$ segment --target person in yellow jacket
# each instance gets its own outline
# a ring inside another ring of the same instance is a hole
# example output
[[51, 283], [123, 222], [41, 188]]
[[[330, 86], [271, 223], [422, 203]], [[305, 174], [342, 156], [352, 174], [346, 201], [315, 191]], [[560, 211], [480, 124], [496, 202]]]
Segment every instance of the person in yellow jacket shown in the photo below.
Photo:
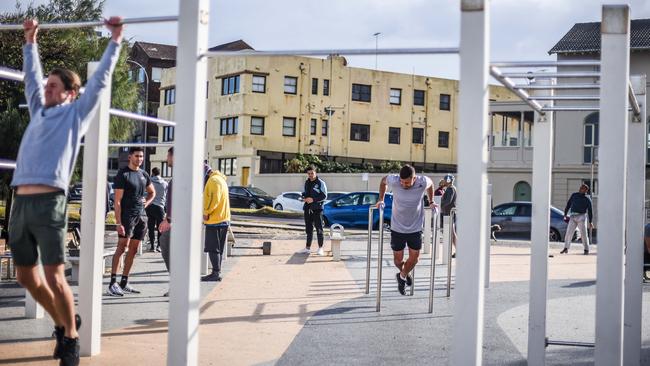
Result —
[[220, 172], [215, 170], [210, 173], [205, 184], [203, 202], [203, 216], [204, 224], [206, 229], [205, 233], [204, 252], [208, 253], [212, 266], [212, 273], [202, 277], [201, 281], [222, 281], [221, 270], [222, 255], [226, 245], [228, 229], [230, 222], [230, 206], [226, 176]]

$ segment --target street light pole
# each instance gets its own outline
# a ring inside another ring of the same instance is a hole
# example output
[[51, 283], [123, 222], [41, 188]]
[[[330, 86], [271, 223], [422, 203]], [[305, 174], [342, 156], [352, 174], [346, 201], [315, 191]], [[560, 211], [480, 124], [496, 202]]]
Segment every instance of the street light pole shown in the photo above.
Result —
[[376, 43], [375, 61], [375, 70], [379, 69], [378, 68], [378, 38], [381, 33], [382, 32], [377, 32], [372, 35], [375, 37]]

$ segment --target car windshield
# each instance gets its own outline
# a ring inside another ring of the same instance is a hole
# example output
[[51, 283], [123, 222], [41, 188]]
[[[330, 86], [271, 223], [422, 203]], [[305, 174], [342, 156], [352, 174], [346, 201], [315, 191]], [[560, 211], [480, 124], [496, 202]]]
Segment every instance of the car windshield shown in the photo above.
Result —
[[339, 192], [328, 192], [327, 199], [328, 200], [333, 200], [346, 194], [347, 193]]
[[268, 196], [268, 193], [258, 188], [254, 187], [249, 187], [248, 190], [252, 193], [259, 196]]

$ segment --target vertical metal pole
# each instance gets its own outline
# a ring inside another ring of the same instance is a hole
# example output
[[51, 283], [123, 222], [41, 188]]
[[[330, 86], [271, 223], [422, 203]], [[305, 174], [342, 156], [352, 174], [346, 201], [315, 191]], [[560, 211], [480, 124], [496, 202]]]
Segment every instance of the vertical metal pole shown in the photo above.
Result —
[[628, 178], [626, 210], [626, 238], [624, 318], [624, 328], [623, 361], [626, 366], [640, 366], [641, 354], [642, 288], [643, 255], [644, 247], [643, 229], [645, 200], [641, 199], [645, 194], [646, 140], [646, 75], [629, 77], [642, 113], [629, 124], [628, 139]]
[[373, 227], [373, 215], [374, 207], [369, 207], [368, 224], [368, 232], [367, 255], [366, 278], [365, 293], [369, 295], [370, 283], [370, 278], [371, 256], [372, 237]]
[[463, 229], [459, 232], [457, 251], [458, 256], [455, 287], [457, 299], [454, 311], [454, 327], [451, 357], [451, 365], [480, 365], [482, 360], [484, 292], [485, 227], [488, 219], [485, 214], [487, 181], [486, 170], [487, 165], [488, 101], [489, 17], [489, 0], [461, 0], [460, 73], [459, 89], [458, 168], [459, 180], [457, 206], [459, 214], [458, 223]]
[[175, 219], [171, 233], [171, 254], [173, 269], [170, 274], [169, 326], [167, 364], [171, 366], [196, 365], [198, 361], [198, 337], [200, 294], [200, 246], [202, 219], [202, 164], [204, 153], [204, 126], [206, 105], [205, 90], [207, 71], [207, 60], [199, 56], [208, 49], [209, 0], [187, 0], [180, 3], [179, 8], [178, 40], [176, 78], [177, 82], [177, 101], [175, 113], [176, 119], [182, 119], [182, 126], [176, 130], [175, 149], [176, 162], [181, 162], [174, 167], [175, 177], [173, 190], [184, 193], [172, 195]]
[[450, 297], [451, 291], [452, 262], [452, 245], [454, 226], [454, 222], [456, 218], [456, 210], [452, 209], [449, 216], [449, 226], [447, 230], [450, 239], [449, 242], [449, 246], [450, 250], [448, 250], [447, 255], [447, 280], [446, 297]]
[[623, 324], [624, 266], [625, 225], [627, 182], [627, 164], [628, 96], [630, 24], [628, 5], [603, 5], [602, 16], [600, 115], [600, 138], [598, 175], [601, 194], [598, 200], [598, 232], [599, 240], [597, 262], [595, 362], [596, 366], [605, 365], [622, 365]]
[[439, 214], [435, 213], [433, 221], [433, 231], [431, 243], [432, 247], [432, 251], [430, 268], [431, 270], [430, 274], [430, 278], [429, 301], [429, 307], [428, 312], [433, 314], [433, 301], [434, 297], [435, 277], [435, 270], [436, 266], [435, 264], [436, 260], [437, 244], [438, 222]]
[[381, 301], [382, 279], [383, 257], [383, 248], [384, 230], [383, 225], [384, 221], [383, 216], [384, 212], [384, 208], [382, 206], [379, 210], [379, 222], [378, 257], [377, 282], [377, 288], [376, 311], [378, 312], [380, 311]]
[[[484, 286], [485, 288], [489, 288], [490, 282], [490, 264], [491, 246], [492, 242], [491, 239], [491, 225], [487, 224], [485, 227], [486, 244], [485, 249], [485, 263]], [[492, 201], [492, 184], [488, 184], [487, 201], [489, 203]], [[486, 217], [491, 218], [491, 204], [488, 204], [485, 208]]]
[[411, 275], [412, 283], [410, 291], [410, 296], [412, 296], [414, 295], [415, 281], [416, 281], [415, 274], [415, 266], [411, 272]]
[[[553, 112], [548, 112], [542, 115], [535, 111], [535, 131], [533, 155], [533, 178], [532, 205], [531, 249], [529, 305], [528, 340], [527, 360], [529, 365], [545, 365], [545, 353], [548, 269], [548, 255], [550, 215], [552, 162], [553, 136]], [[536, 95], [543, 96], [552, 96], [552, 90], [539, 90]], [[541, 85], [551, 85], [551, 80], [543, 79], [535, 83]], [[552, 107], [552, 101], [545, 106]]]
[[442, 233], [442, 253], [440, 261], [441, 264], [444, 264], [447, 259], [451, 254], [452, 248], [452, 240], [451, 223], [451, 219], [450, 215], [446, 215], [442, 217], [443, 224]]
[[[428, 243], [432, 234], [432, 226], [431, 228], [432, 217], [433, 211], [429, 208], [425, 208], [425, 215], [423, 235], [423, 243]], [[430, 254], [430, 249], [431, 249], [428, 245], [424, 245], [422, 249], [422, 254]]]

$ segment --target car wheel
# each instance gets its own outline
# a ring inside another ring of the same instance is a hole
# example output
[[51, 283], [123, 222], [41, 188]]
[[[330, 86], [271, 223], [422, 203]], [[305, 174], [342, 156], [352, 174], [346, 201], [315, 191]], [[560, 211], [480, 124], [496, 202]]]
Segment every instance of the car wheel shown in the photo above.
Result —
[[278, 204], [275, 205], [274, 209], [280, 211], [284, 210], [283, 209], [283, 206], [282, 205], [278, 203]]
[[390, 231], [391, 229], [391, 224], [390, 220], [385, 220], [384, 223], [384, 230], [386, 231]]
[[562, 241], [561, 240], [561, 236], [558, 230], [553, 228], [550, 228], [549, 233], [549, 241], [556, 242]]
[[252, 201], [251, 203], [250, 201], [249, 208], [252, 209], [257, 209], [259, 208], [257, 204], [256, 203]]

